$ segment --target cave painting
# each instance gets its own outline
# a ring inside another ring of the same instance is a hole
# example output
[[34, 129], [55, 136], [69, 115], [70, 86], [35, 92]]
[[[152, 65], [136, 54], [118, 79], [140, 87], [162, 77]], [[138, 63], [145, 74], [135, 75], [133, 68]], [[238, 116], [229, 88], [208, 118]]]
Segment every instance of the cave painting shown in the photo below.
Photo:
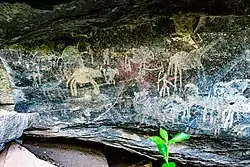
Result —
[[[90, 96], [99, 94], [98, 97], [108, 96], [108, 99], [115, 98], [115, 103], [110, 100], [102, 101], [105, 98], [96, 98], [95, 106], [98, 104], [105, 106], [101, 112], [108, 113], [114, 117], [112, 109], [116, 110], [115, 105], [118, 104], [120, 110], [125, 110], [121, 113], [117, 113], [121, 119], [124, 118], [132, 105], [136, 115], [133, 119], [141, 124], [153, 120], [164, 125], [168, 124], [184, 126], [187, 131], [200, 129], [216, 135], [222, 132], [234, 132], [241, 131], [245, 134], [250, 127], [249, 122], [246, 122], [250, 114], [249, 97], [242, 94], [249, 89], [249, 79], [241, 79], [229, 81], [215, 80], [213, 84], [207, 83], [208, 89], [204, 90], [190, 78], [185, 77], [190, 74], [195, 75], [191, 70], [195, 72], [200, 69], [202, 73], [204, 69], [201, 59], [209, 59], [210, 53], [215, 54], [221, 52], [216, 47], [212, 48], [218, 41], [216, 40], [200, 48], [189, 51], [180, 51], [173, 53], [169, 51], [165, 50], [151, 52], [151, 48], [143, 47], [127, 49], [123, 48], [115, 51], [107, 48], [103, 50], [101, 55], [96, 55], [94, 67], [91, 62], [84, 59], [87, 56], [83, 56], [73, 47], [68, 47], [63, 51], [63, 55], [57, 54], [51, 54], [45, 58], [42, 56], [35, 56], [39, 61], [23, 56], [21, 64], [13, 64], [9, 60], [10, 67], [15, 66], [23, 65], [23, 71], [27, 71], [27, 78], [35, 83], [37, 93], [44, 100], [46, 97], [46, 103], [50, 103], [54, 105], [54, 102], [66, 103], [68, 97], [64, 88], [66, 83], [71, 96], [76, 97], [81, 97], [82, 103], [87, 102], [91, 107], [91, 103], [84, 98], [88, 92]], [[107, 91], [103, 91], [99, 89], [102, 85], [111, 90], [120, 86], [125, 87], [131, 80], [135, 89], [129, 89], [125, 97], [116, 93], [115, 91], [107, 95]], [[144, 79], [148, 79], [149, 87], [138, 87], [134, 82], [139, 83], [138, 77]], [[87, 92], [80, 90], [80, 85], [89, 84], [91, 88], [87, 88]], [[77, 103], [71, 104], [79, 111], [83, 109], [79, 108], [80, 104], [77, 99]], [[101, 118], [105, 114], [100, 114], [95, 121]], [[155, 60], [154, 56], [159, 56], [160, 60]], [[87, 105], [84, 110], [91, 110]], [[230, 67], [225, 68], [228, 70], [232, 69], [230, 62]], [[99, 68], [93, 68], [99, 65], [103, 67]], [[214, 78], [218, 79], [216, 71]], [[248, 55], [250, 51], [246, 51], [246, 55]], [[177, 88], [183, 90], [179, 92]], [[250, 60], [247, 56], [246, 60]]]
[[45, 98], [50, 101], [55, 101], [55, 100], [59, 101], [63, 101], [62, 102], [67, 99], [67, 97], [63, 90], [63, 89], [60, 88], [60, 84], [62, 83], [62, 79], [61, 81], [54, 82], [50, 82], [43, 84], [40, 88], [40, 89], [42, 92]]
[[103, 57], [103, 65], [110, 65], [110, 57], [109, 59], [110, 52], [109, 48], [105, 48], [107, 49], [104, 49], [102, 53]]
[[[174, 85], [170, 82], [168, 77], [166, 73], [165, 72], [161, 78], [161, 75], [162, 71], [160, 71], [158, 75], [157, 90], [159, 91], [159, 95], [162, 97], [164, 97], [166, 94], [167, 91], [167, 96], [170, 96], [170, 86], [172, 86]], [[160, 87], [161, 82], [162, 82], [162, 86]]]
[[[193, 69], [204, 70], [204, 68], [201, 62], [201, 60], [204, 56], [204, 54], [214, 46], [218, 41], [217, 39], [216, 41], [214, 41], [208, 45], [200, 48], [195, 49], [189, 52], [183, 51], [178, 52], [174, 54], [174, 55], [170, 57], [169, 62], [167, 73], [168, 77], [169, 76], [173, 75], [175, 79], [174, 82], [174, 90], [177, 91], [177, 78], [179, 77], [179, 84], [180, 90], [182, 90], [182, 86], [183, 72], [189, 70]], [[208, 57], [205, 58], [209, 59]], [[178, 75], [179, 72], [179, 76]]]
[[105, 80], [107, 84], [115, 84], [116, 83], [114, 78], [115, 78], [116, 75], [119, 75], [119, 72], [117, 68], [113, 69], [111, 67], [107, 67], [107, 69], [104, 69], [102, 70], [104, 75]]
[[[132, 72], [131, 63], [135, 64], [139, 64], [139, 67], [140, 71], [144, 69], [145, 67], [146, 69], [145, 64], [146, 64], [148, 60], [153, 60], [154, 58], [154, 53], [147, 47], [140, 46], [142, 47], [138, 48], [132, 48], [132, 49], [125, 52], [125, 64], [128, 64], [128, 70]], [[128, 55], [132, 55], [132, 57], [128, 57]]]
[[101, 93], [100, 92], [99, 87], [95, 80], [93, 79], [100, 77], [102, 77], [102, 74], [100, 70], [91, 68], [89, 67], [82, 66], [74, 71], [74, 72], [71, 76], [67, 81], [67, 86], [69, 86], [71, 95], [73, 96], [77, 96], [78, 93], [77, 88], [77, 83], [83, 84], [87, 83], [91, 83], [94, 89], [94, 92], [97, 94]]

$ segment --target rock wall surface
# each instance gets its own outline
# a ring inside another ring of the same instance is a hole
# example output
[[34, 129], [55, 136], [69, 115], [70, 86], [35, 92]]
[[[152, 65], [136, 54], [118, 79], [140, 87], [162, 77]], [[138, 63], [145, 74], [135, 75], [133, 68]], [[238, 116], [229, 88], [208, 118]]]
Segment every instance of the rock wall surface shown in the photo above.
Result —
[[[206, 13], [166, 13], [166, 8], [159, 8], [154, 1], [111, 1], [107, 3], [103, 1], [73, 1], [68, 3], [54, 6], [52, 10], [36, 9], [26, 4], [0, 4], [4, 14], [0, 19], [2, 23], [0, 41], [2, 48], [0, 55], [1, 60], [8, 75], [17, 112], [32, 113], [40, 113], [40, 118], [34, 122], [33, 127], [25, 134], [46, 137], [70, 137], [82, 140], [95, 141], [116, 147], [120, 147], [152, 158], [158, 158], [154, 147], [144, 136], [158, 131], [159, 127], [163, 127], [172, 132], [185, 131], [193, 136], [193, 140], [181, 145], [171, 148], [172, 158], [183, 163], [191, 163], [195, 165], [238, 166], [245, 166], [249, 164], [250, 112], [250, 17], [246, 15], [210, 15]], [[246, 6], [245, 12], [249, 11]]]

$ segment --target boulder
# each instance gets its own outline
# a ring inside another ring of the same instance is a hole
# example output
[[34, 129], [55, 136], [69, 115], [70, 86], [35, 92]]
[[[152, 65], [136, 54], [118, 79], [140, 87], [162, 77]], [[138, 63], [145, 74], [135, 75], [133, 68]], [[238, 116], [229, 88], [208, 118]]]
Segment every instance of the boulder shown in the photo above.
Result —
[[1, 151], [0, 158], [0, 167], [40, 167], [57, 167], [54, 165], [50, 164], [50, 163], [39, 159], [33, 154], [23, 147], [15, 143], [12, 143], [9, 147], [2, 152]]
[[68, 167], [109, 167], [108, 163], [104, 155], [100, 152], [96, 150], [89, 148], [88, 149], [73, 145], [63, 144], [62, 143], [58, 144], [52, 143], [54, 144], [44, 143], [34, 143], [36, 144], [28, 143], [24, 144], [23, 145], [23, 146], [42, 159], [50, 161], [51, 163], [56, 164], [59, 166]]

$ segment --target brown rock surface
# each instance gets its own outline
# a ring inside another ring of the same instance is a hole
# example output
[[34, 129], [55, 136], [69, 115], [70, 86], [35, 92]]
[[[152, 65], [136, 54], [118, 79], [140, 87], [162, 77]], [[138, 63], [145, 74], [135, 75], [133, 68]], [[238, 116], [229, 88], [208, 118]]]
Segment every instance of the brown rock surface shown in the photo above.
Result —
[[50, 164], [51, 163], [39, 159], [34, 155], [26, 149], [18, 144], [12, 143], [9, 148], [3, 151], [0, 155], [0, 167], [55, 167], [54, 165]]
[[58, 144], [52, 143], [54, 144], [46, 143], [39, 143], [35, 144], [24, 144], [24, 146], [30, 150], [33, 153], [39, 157], [45, 160], [47, 160], [59, 166], [66, 167], [109, 167], [108, 163], [104, 155], [100, 152], [93, 149], [88, 149], [79, 147], [79, 146], [63, 144], [62, 143]]

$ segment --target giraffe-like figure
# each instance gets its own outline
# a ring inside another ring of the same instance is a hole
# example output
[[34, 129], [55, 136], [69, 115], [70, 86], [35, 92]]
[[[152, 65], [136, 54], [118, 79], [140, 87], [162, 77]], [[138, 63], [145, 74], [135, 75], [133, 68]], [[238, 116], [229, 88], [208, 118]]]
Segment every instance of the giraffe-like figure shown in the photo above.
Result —
[[192, 69], [196, 69], [200, 70], [200, 69], [204, 70], [204, 68], [201, 62], [201, 60], [205, 53], [215, 45], [219, 40], [220, 39], [218, 39], [207, 46], [195, 49], [189, 52], [183, 51], [178, 52], [173, 55], [169, 60], [169, 64], [167, 72], [167, 76], [174, 75], [175, 80], [174, 85], [174, 90], [177, 91], [177, 80], [178, 74], [179, 72], [179, 77], [180, 89], [182, 89], [182, 81], [183, 73], [184, 71]]

